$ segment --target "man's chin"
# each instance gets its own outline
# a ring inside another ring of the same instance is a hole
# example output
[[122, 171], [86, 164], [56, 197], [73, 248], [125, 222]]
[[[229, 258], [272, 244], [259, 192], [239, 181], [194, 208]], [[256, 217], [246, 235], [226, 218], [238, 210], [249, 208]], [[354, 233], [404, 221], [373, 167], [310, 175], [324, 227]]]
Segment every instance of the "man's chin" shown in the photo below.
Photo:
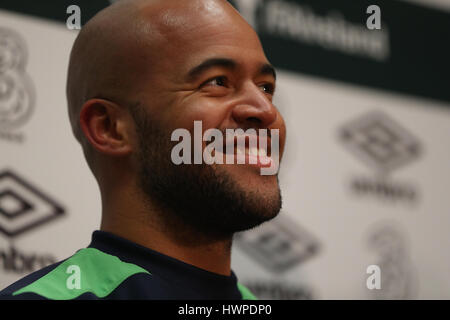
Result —
[[256, 228], [264, 223], [268, 222], [273, 219], [279, 214], [280, 210], [275, 210], [277, 211], [273, 211], [271, 214], [257, 215], [253, 217], [255, 218], [251, 220], [249, 219], [245, 221], [241, 220], [240, 219], [241, 224], [236, 223], [232, 226], [234, 227], [227, 230], [222, 231], [226, 231], [231, 234], [250, 230]]
[[176, 228], [184, 228], [190, 225], [196, 231], [212, 237], [230, 236], [234, 233], [251, 229], [276, 217], [281, 208], [281, 196], [276, 176], [261, 176], [257, 173], [230, 167], [226, 168], [220, 165], [180, 166], [155, 166], [153, 162], [148, 161], [149, 157], [142, 156], [142, 167], [140, 178], [142, 189], [148, 196], [149, 200], [161, 205], [166, 214], [161, 216], [168, 226]]
[[244, 174], [236, 170], [216, 168], [216, 173], [226, 175], [233, 182], [234, 188], [230, 191], [230, 195], [236, 199], [236, 204], [239, 208], [239, 214], [231, 218], [234, 220], [229, 224], [222, 225], [223, 227], [228, 226], [227, 232], [239, 232], [248, 230], [257, 227], [263, 223], [271, 220], [279, 214], [282, 204], [281, 194], [277, 176], [258, 176], [251, 173]]
[[[274, 209], [269, 211], [276, 211], [276, 209], [280, 210], [281, 202], [279, 183], [278, 179], [278, 175], [261, 175], [259, 171], [253, 169], [256, 168], [249, 168], [244, 165], [231, 165], [233, 166], [225, 165], [219, 165], [213, 168], [217, 176], [226, 176], [233, 182], [234, 188], [240, 190], [239, 192], [247, 195], [246, 197], [252, 200], [253, 205], [257, 206], [259, 203]], [[264, 211], [262, 207], [260, 211]]]

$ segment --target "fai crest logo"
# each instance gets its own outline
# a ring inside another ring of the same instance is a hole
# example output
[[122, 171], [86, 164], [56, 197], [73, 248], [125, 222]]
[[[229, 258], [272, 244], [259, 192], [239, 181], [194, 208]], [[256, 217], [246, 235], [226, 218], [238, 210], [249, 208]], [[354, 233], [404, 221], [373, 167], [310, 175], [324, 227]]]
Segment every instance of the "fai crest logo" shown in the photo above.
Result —
[[12, 30], [0, 27], [0, 132], [4, 138], [10, 137], [10, 140], [21, 141], [22, 137], [16, 136], [10, 132], [16, 129], [23, 125], [29, 118], [33, 110], [35, 99], [34, 87], [25, 69], [27, 62], [27, 50], [26, 45], [21, 36]]

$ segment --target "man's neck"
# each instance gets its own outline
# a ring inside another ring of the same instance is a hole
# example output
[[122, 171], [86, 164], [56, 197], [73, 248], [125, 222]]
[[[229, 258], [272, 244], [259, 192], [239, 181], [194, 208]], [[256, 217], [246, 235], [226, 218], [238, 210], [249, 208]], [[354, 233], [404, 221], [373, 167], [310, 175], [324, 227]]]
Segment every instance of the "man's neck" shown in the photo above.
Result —
[[163, 222], [161, 218], [163, 213], [150, 210], [137, 210], [132, 213], [129, 207], [120, 211], [119, 206], [114, 206], [114, 209], [104, 207], [102, 218], [101, 230], [109, 232], [161, 253], [199, 268], [215, 273], [227, 276], [231, 275], [231, 251], [232, 235], [227, 236], [207, 235], [194, 230], [184, 224], [178, 223], [173, 221], [169, 224]]

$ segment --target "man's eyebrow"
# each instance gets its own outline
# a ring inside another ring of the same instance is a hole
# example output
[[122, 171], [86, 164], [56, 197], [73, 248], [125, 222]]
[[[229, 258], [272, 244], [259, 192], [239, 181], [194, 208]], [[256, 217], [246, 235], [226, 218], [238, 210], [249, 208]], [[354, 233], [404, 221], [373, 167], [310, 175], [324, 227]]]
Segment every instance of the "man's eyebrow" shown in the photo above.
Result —
[[266, 63], [261, 67], [260, 72], [263, 75], [271, 75], [276, 81], [276, 71], [274, 67], [270, 64]]
[[[193, 80], [200, 76], [201, 74], [209, 69], [216, 67], [222, 67], [228, 69], [234, 69], [239, 65], [235, 60], [227, 58], [218, 58], [211, 58], [204, 61], [197, 66], [193, 68], [189, 71], [187, 76], [188, 80]], [[260, 75], [269, 75], [276, 79], [276, 73], [275, 69], [271, 64], [267, 63], [263, 63], [259, 71]]]
[[195, 67], [191, 69], [188, 73], [188, 79], [192, 80], [197, 78], [198, 77], [204, 72], [211, 68], [216, 67], [221, 67], [229, 69], [233, 69], [236, 68], [237, 64], [234, 60], [226, 58], [211, 58], [202, 62], [202, 63]]

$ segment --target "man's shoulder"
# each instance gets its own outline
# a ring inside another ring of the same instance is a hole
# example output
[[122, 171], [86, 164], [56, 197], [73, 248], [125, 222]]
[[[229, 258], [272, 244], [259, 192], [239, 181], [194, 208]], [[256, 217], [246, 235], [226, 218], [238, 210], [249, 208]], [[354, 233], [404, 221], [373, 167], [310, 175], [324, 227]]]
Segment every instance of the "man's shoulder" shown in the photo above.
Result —
[[[191, 288], [181, 284], [160, 274], [153, 274], [139, 265], [123, 261], [119, 257], [104, 252], [95, 248], [89, 247], [79, 250], [70, 257], [32, 273], [9, 286], [0, 292], [0, 300], [90, 300], [105, 299], [118, 300], [141, 299], [149, 300], [158, 299], [170, 300], [177, 299], [205, 299], [205, 293]], [[255, 299], [249, 290], [237, 282], [237, 287], [242, 299]]]
[[107, 254], [95, 248], [85, 248], [78, 251], [73, 255], [67, 259], [61, 261], [37, 271], [17, 281], [0, 292], [0, 299], [18, 299], [22, 300], [35, 299], [69, 300], [74, 299], [101, 299], [116, 293], [118, 287], [123, 287], [124, 282], [133, 285], [131, 280], [137, 277], [141, 280], [146, 280], [151, 273], [137, 265], [121, 261], [118, 257]]
[[41, 269], [31, 273], [24, 277], [11, 284], [7, 287], [0, 291], [0, 300], [14, 300], [18, 298], [24, 300], [35, 299], [40, 300], [45, 298], [41, 296], [32, 293], [30, 294], [24, 294], [19, 298], [14, 293], [23, 288], [37, 281], [53, 270], [61, 264], [64, 260], [45, 267]]

